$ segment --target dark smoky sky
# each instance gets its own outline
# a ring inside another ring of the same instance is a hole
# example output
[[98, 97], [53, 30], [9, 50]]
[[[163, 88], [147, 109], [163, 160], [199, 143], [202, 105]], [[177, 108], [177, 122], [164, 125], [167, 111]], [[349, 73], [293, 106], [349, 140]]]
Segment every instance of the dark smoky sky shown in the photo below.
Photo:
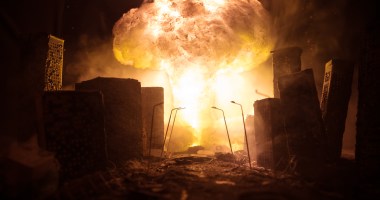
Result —
[[[8, 120], [3, 122], [9, 125], [18, 126], [14, 121], [26, 107], [33, 106], [32, 97], [22, 96], [33, 85], [33, 81], [28, 81], [30, 71], [23, 60], [28, 37], [41, 33], [52, 34], [65, 39], [63, 84], [72, 84], [76, 82], [82, 71], [71, 68], [72, 63], [80, 62], [78, 54], [100, 46], [112, 52], [112, 28], [115, 22], [126, 12], [132, 8], [137, 7], [141, 4], [143, 0], [10, 0], [1, 0], [0, 5], [0, 16], [1, 68], [1, 90], [6, 98], [2, 98], [2, 113], [9, 113]], [[336, 57], [357, 60], [360, 54], [361, 40], [369, 28], [378, 24], [376, 1], [340, 0], [261, 0], [273, 17], [273, 30], [276, 37], [276, 48], [294, 45], [300, 46], [304, 50], [303, 57], [303, 67], [314, 67], [317, 73], [323, 73], [323, 65], [329, 58]]]
[[[76, 62], [73, 58], [77, 52], [86, 45], [91, 45], [96, 46], [97, 42], [101, 42], [112, 39], [112, 28], [114, 23], [124, 13], [134, 7], [138, 7], [143, 0], [44, 0], [6, 0], [0, 2], [0, 31], [1, 51], [4, 56], [1, 62], [3, 66], [9, 74], [16, 74], [23, 70], [18, 61], [20, 57], [20, 51], [22, 51], [24, 40], [29, 37], [38, 34], [52, 34], [61, 38], [65, 39], [65, 61], [64, 65], [68, 65], [72, 62]], [[80, 41], [83, 36], [87, 36], [92, 43], [83, 44]], [[76, 80], [67, 76], [68, 82]]]
[[[69, 84], [77, 80], [76, 74], [70, 73], [70, 63], [77, 62], [76, 53], [85, 49], [94, 48], [105, 41], [112, 43], [112, 28], [115, 22], [128, 10], [141, 4], [143, 0], [57, 0], [53, 1], [45, 0], [13, 0], [5, 0], [0, 2], [0, 39], [4, 58], [2, 62], [8, 72], [18, 73], [20, 67], [18, 61], [21, 40], [29, 35], [39, 33], [51, 33], [65, 39], [65, 72], [64, 83]], [[317, 59], [323, 62], [332, 57], [353, 58], [358, 55], [360, 39], [367, 27], [377, 23], [376, 16], [377, 5], [375, 1], [339, 0], [260, 0], [273, 16], [274, 32], [277, 39], [276, 48], [297, 45], [304, 49], [304, 53], [313, 59], [305, 59], [305, 65], [309, 66]]]
[[[132, 8], [140, 6], [143, 0], [57, 0], [53, 1], [47, 0], [5, 0], [0, 2], [0, 36], [2, 57], [1, 61], [4, 72], [2, 81], [10, 79], [24, 71], [22, 60], [23, 42], [28, 36], [39, 33], [50, 33], [65, 39], [64, 68], [63, 81], [64, 85], [72, 84], [79, 80], [80, 76], [92, 66], [82, 66], [78, 68], [76, 63], [84, 62], [82, 58], [87, 52], [100, 47], [108, 51], [107, 55], [112, 54], [112, 29], [115, 22], [126, 12]], [[356, 60], [360, 54], [361, 41], [367, 29], [379, 23], [377, 19], [377, 11], [376, 0], [362, 1], [346, 0], [260, 0], [273, 17], [273, 30], [276, 40], [275, 48], [279, 48], [296, 45], [303, 49], [303, 67], [307, 68], [312, 67], [317, 75], [323, 74], [323, 65], [331, 58], [340, 58]], [[317, 83], [321, 83], [321, 76], [316, 76]]]

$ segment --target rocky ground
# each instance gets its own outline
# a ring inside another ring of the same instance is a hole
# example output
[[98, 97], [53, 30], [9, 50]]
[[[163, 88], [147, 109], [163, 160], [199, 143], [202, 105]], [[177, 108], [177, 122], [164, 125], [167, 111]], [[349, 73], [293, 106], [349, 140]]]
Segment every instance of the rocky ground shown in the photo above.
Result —
[[121, 164], [111, 166], [108, 170], [95, 173], [63, 184], [52, 199], [178, 199], [182, 200], [191, 199], [258, 199], [262, 200], [269, 199], [357, 199], [359, 185], [355, 177], [354, 165], [353, 161], [343, 160], [339, 163], [325, 167], [324, 173], [315, 179], [309, 179], [299, 176], [290, 169], [285, 172], [275, 172], [258, 167], [253, 163], [251, 169], [243, 156], [224, 154], [209, 156], [193, 154], [181, 154], [166, 158], [155, 158], [129, 161]]

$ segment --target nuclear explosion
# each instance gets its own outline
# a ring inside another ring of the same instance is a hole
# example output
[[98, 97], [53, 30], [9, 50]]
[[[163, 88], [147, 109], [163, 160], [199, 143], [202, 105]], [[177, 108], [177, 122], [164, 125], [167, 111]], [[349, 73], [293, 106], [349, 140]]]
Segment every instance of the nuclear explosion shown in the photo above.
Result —
[[[222, 0], [210, 1], [176, 1], [160, 0], [153, 3], [143, 3], [139, 9], [133, 9], [126, 13], [118, 20], [113, 28], [114, 39], [113, 44], [113, 49], [116, 59], [124, 64], [130, 64], [137, 68], [147, 69], [157, 69], [164, 70], [168, 75], [174, 105], [184, 106], [188, 109], [183, 110], [180, 118], [194, 136], [190, 143], [194, 145], [199, 144], [207, 144], [208, 140], [202, 140], [202, 136], [205, 132], [214, 122], [207, 117], [211, 114], [210, 106], [219, 105], [227, 98], [233, 99], [235, 94], [226, 88], [245, 87], [238, 84], [240, 73], [256, 67], [268, 58], [274, 42], [269, 21], [270, 16], [258, 1], [226, 1]], [[254, 99], [254, 93], [244, 96], [248, 99]], [[244, 99], [246, 105], [251, 103]]]

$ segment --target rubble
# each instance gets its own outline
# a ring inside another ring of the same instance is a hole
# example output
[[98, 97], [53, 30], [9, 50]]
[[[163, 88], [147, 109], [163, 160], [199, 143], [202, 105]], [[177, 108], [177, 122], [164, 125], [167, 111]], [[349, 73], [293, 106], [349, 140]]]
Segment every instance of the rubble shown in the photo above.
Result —
[[[153, 162], [148, 169], [147, 161], [143, 160], [131, 160], [127, 162], [121, 167], [113, 168], [103, 172], [90, 175], [84, 178], [67, 183], [56, 195], [54, 199], [84, 199], [98, 198], [115, 199], [178, 199], [182, 198], [189, 199], [252, 199], [250, 198], [260, 199], [350, 199], [353, 192], [349, 186], [342, 182], [334, 186], [308, 180], [304, 180], [297, 176], [286, 174], [276, 174], [271, 171], [255, 166], [251, 169], [247, 166], [211, 158], [184, 155], [176, 158], [166, 159]], [[353, 173], [349, 170], [344, 173]], [[342, 173], [338, 171], [334, 174]]]
[[24, 197], [33, 197], [36, 199], [45, 199], [54, 194], [59, 187], [59, 173], [60, 165], [55, 157], [53, 153], [38, 148], [37, 137], [35, 136], [31, 138], [31, 139], [24, 143], [15, 142], [10, 145], [11, 146], [8, 154], [4, 157], [0, 156], [0, 199], [21, 199]]

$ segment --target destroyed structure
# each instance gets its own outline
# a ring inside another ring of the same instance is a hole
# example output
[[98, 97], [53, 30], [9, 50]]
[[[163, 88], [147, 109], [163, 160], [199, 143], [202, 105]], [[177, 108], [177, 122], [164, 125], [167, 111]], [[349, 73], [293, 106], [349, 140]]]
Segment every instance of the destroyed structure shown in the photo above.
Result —
[[[24, 39], [25, 50], [21, 63], [25, 64], [31, 91], [29, 96], [35, 95], [36, 111], [32, 112], [34, 126], [30, 126], [38, 136], [38, 143], [45, 160], [31, 163], [5, 156], [0, 157], [0, 198], [20, 198], [34, 196], [41, 199], [94, 199], [99, 198], [124, 199], [253, 199], [367, 199], [379, 195], [379, 125], [378, 121], [379, 105], [379, 31], [375, 28], [367, 32], [359, 63], [333, 57], [325, 63], [322, 90], [318, 95], [314, 70], [308, 66], [303, 66], [301, 62], [302, 49], [296, 45], [272, 50], [273, 88], [274, 97], [252, 101], [255, 115], [248, 115], [245, 119], [248, 134], [244, 146], [250, 147], [247, 158], [247, 150], [224, 153], [206, 152], [202, 146], [193, 146], [183, 152], [165, 152], [165, 140], [169, 126], [165, 127], [164, 110], [164, 87], [142, 87], [139, 80], [127, 78], [99, 77], [75, 83], [75, 90], [62, 90], [64, 40], [48, 34], [37, 35]], [[355, 160], [342, 159], [342, 144], [356, 64], [358, 68], [359, 92]], [[174, 109], [174, 121], [179, 107]]]

